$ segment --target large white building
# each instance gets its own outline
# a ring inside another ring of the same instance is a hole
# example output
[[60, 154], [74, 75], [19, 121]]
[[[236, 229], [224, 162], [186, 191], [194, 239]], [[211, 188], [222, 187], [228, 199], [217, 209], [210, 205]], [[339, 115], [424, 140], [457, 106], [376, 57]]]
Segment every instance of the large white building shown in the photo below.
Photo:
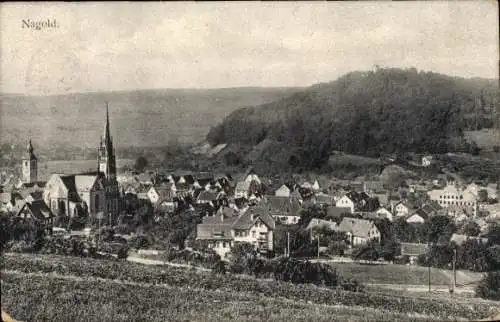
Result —
[[460, 207], [464, 209], [468, 212], [473, 214], [477, 214], [477, 210], [478, 206], [477, 204], [476, 195], [469, 190], [461, 187], [453, 182], [449, 182], [443, 189], [435, 189], [428, 192], [428, 194], [431, 200], [436, 202], [445, 209], [452, 205]]

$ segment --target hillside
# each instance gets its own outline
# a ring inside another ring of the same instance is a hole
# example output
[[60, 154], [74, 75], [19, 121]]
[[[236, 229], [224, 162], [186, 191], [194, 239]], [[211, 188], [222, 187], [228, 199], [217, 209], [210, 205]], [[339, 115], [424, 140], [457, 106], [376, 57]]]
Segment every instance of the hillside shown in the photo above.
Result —
[[117, 92], [84, 93], [50, 96], [27, 96], [8, 94], [0, 94], [0, 143], [20, 143], [24, 146], [30, 132], [37, 147], [52, 148], [64, 146], [94, 149], [102, 132], [105, 107], [105, 101], [109, 102], [112, 131], [116, 147], [143, 146], [163, 146], [173, 139], [189, 144], [202, 140], [210, 128], [222, 120], [226, 115], [243, 106], [258, 105], [278, 100], [295, 92], [298, 88], [228, 88], [226, 89], [176, 89]]
[[499, 104], [498, 80], [465, 79], [428, 72], [419, 72], [415, 69], [379, 69], [371, 72], [353, 72], [343, 76], [333, 82], [315, 85], [275, 102], [243, 108], [233, 112], [221, 123], [211, 129], [206, 139], [212, 144], [229, 143], [254, 146], [266, 139], [276, 140], [286, 147], [288, 164], [297, 167], [316, 168], [324, 165], [333, 150], [337, 150], [360, 155], [375, 156], [386, 153], [403, 152], [441, 153], [449, 151], [467, 151], [473, 148], [464, 139], [464, 131], [493, 126], [493, 112]]

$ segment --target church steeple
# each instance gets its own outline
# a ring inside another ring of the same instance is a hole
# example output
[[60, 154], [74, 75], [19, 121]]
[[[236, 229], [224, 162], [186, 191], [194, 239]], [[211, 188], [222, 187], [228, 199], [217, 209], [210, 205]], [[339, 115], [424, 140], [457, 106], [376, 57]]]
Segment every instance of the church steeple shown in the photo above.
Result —
[[110, 126], [109, 121], [109, 112], [108, 103], [106, 103], [106, 119], [104, 133], [104, 137], [105, 143], [106, 145], [111, 144]]
[[110, 132], [110, 128], [109, 113], [108, 103], [106, 103], [106, 117], [104, 131], [104, 137], [101, 137], [98, 154], [98, 161], [99, 171], [104, 173], [107, 178], [116, 177], [116, 164], [114, 151], [112, 139]]
[[26, 153], [22, 161], [22, 168], [23, 182], [27, 183], [37, 181], [37, 159], [34, 153], [34, 149], [30, 137], [28, 144]]

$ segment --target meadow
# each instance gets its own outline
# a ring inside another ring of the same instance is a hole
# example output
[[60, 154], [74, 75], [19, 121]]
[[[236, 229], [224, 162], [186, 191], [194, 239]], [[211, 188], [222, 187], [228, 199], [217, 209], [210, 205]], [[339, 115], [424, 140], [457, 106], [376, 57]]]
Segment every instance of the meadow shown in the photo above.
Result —
[[[364, 265], [348, 263], [331, 263], [330, 265], [335, 268], [343, 276], [347, 278], [353, 278], [365, 284], [397, 284], [424, 285], [428, 285], [428, 268], [417, 266], [395, 265], [391, 264], [385, 265]], [[453, 275], [452, 270], [447, 270], [435, 268], [431, 268], [431, 285], [450, 285]], [[468, 285], [476, 283], [482, 278], [483, 274], [465, 271], [457, 271], [457, 285]]]
[[111, 321], [140, 320], [157, 321], [172, 320], [183, 321], [240, 320], [247, 321], [268, 320], [275, 321], [292, 320], [347, 321], [441, 320], [474, 319], [490, 315], [498, 303], [480, 300], [471, 302], [457, 299], [441, 299], [413, 296], [397, 296], [381, 292], [351, 292], [308, 285], [297, 285], [228, 274], [222, 275], [175, 267], [154, 267], [124, 262], [47, 255], [7, 254], [2, 259], [2, 309], [18, 319], [29, 321]]

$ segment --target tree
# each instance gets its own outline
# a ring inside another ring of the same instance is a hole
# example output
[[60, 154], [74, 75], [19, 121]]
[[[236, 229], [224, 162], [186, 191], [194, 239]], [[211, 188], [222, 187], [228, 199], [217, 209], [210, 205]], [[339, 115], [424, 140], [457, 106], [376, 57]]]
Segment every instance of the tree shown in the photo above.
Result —
[[488, 200], [488, 194], [487, 190], [483, 189], [480, 189], [478, 192], [478, 201], [481, 202], [487, 202]]
[[231, 250], [230, 256], [231, 260], [230, 266], [232, 271], [236, 273], [255, 273], [255, 269], [257, 264], [257, 252], [253, 244], [247, 243], [237, 243]]
[[488, 232], [486, 236], [484, 237], [488, 238], [488, 241], [490, 245], [500, 245], [500, 224], [495, 224], [490, 227]]
[[141, 172], [146, 168], [148, 164], [148, 160], [143, 156], [140, 156], [136, 159], [135, 166], [136, 171]]
[[437, 242], [439, 237], [444, 236], [448, 239], [456, 231], [456, 227], [449, 217], [445, 216], [434, 216], [427, 220], [424, 225], [424, 228], [427, 233], [428, 238], [427, 240], [434, 243]]
[[468, 236], [472, 236], [474, 237], [479, 235], [481, 231], [480, 227], [479, 226], [476, 222], [472, 221], [469, 221], [463, 228], [464, 234]]
[[480, 281], [476, 289], [476, 294], [480, 297], [493, 300], [500, 300], [500, 271], [492, 271], [488, 272], [486, 276]]

